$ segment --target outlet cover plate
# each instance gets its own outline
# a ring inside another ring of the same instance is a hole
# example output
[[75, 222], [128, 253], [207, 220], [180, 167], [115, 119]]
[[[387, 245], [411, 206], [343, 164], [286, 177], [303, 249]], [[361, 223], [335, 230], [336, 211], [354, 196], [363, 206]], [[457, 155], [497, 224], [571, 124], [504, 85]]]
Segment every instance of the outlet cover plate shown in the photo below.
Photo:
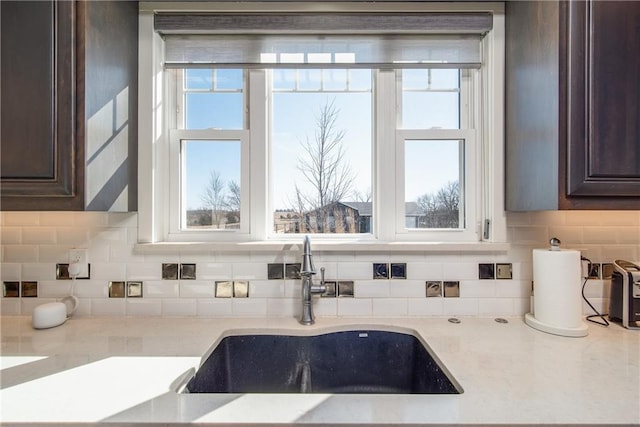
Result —
[[88, 249], [84, 248], [75, 248], [69, 250], [69, 263], [77, 263], [80, 267], [80, 271], [76, 278], [79, 279], [90, 279], [90, 273], [88, 255]]

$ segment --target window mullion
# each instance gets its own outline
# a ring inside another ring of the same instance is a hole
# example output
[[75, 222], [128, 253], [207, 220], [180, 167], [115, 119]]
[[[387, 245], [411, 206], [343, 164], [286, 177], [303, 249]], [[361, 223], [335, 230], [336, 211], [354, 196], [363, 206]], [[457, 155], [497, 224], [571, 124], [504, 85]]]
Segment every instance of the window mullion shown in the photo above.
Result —
[[271, 95], [267, 92], [269, 73], [264, 70], [250, 70], [248, 78], [248, 92], [249, 118], [248, 123], [250, 139], [249, 152], [249, 165], [246, 165], [250, 184], [249, 216], [250, 220], [250, 234], [252, 240], [265, 240], [267, 236], [268, 223], [273, 221], [268, 196], [270, 189], [268, 175], [270, 154], [268, 132], [268, 125], [270, 121], [268, 106], [271, 99]]
[[404, 194], [398, 196], [396, 183], [398, 175], [395, 148], [396, 108], [396, 74], [394, 70], [380, 70], [375, 73], [375, 157], [374, 162], [375, 180], [373, 198], [375, 214], [374, 219], [375, 223], [374, 228], [378, 239], [384, 241], [390, 241], [394, 239], [398, 201], [398, 197], [404, 199]]

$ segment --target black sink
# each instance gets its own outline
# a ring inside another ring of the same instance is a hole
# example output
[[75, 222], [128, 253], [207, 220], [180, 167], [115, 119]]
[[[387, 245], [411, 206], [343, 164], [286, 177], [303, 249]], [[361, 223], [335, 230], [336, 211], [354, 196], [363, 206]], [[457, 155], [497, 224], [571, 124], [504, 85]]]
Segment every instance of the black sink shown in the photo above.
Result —
[[430, 351], [416, 336], [403, 333], [373, 330], [357, 330], [309, 336], [269, 335], [238, 335], [224, 338], [200, 367], [184, 389], [186, 393], [350, 393], [451, 394], [462, 393], [462, 389]]

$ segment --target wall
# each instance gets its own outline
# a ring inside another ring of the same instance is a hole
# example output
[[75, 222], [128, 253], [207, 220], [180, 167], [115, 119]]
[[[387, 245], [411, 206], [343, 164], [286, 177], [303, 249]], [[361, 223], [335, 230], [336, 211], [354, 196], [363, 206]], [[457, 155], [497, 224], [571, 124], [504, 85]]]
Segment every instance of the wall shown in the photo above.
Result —
[[[58, 212], [0, 212], [1, 264], [0, 279], [4, 282], [37, 281], [37, 297], [1, 297], [1, 315], [29, 315], [35, 306], [69, 294], [72, 280], [56, 280], [56, 263], [68, 263], [68, 249], [75, 247], [88, 247], [92, 279], [75, 281], [75, 294], [81, 299], [78, 316], [294, 316], [299, 310], [299, 280], [268, 280], [267, 267], [269, 263], [295, 263], [300, 261], [300, 253], [205, 253], [194, 255], [154, 255], [134, 253], [133, 246], [137, 237], [137, 213]], [[508, 213], [508, 237], [512, 247], [507, 254], [494, 255], [476, 254], [395, 253], [388, 255], [357, 253], [315, 253], [316, 268], [326, 266], [328, 279], [354, 281], [355, 298], [320, 298], [315, 309], [318, 316], [516, 316], [529, 312], [529, 296], [532, 277], [531, 249], [546, 246], [551, 235], [560, 238], [564, 247], [579, 249], [593, 262], [608, 263], [615, 259], [640, 260], [640, 211], [605, 212], [601, 211]], [[407, 262], [407, 279], [372, 280], [373, 262]], [[249, 298], [215, 298], [214, 281], [244, 280], [249, 282]], [[459, 281], [460, 296], [456, 298], [425, 298], [425, 284], [427, 280]], [[478, 280], [478, 263], [512, 263], [513, 280]], [[196, 263], [196, 280], [162, 280], [162, 263]], [[109, 298], [109, 281], [143, 281], [143, 298]], [[594, 305], [606, 311], [609, 280], [592, 280], [587, 283], [586, 294]], [[591, 313], [585, 304], [585, 313]]]

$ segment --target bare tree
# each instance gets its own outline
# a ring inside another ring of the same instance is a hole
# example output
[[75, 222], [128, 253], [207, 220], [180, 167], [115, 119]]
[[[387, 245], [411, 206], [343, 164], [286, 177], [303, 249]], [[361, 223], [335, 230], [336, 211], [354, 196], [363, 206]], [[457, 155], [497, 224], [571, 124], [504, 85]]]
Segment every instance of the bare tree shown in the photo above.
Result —
[[212, 220], [212, 225], [216, 225], [220, 229], [224, 216], [224, 212], [227, 201], [224, 192], [224, 182], [217, 171], [211, 171], [208, 184], [205, 188], [204, 192], [201, 197], [201, 200], [206, 208], [211, 210]]
[[228, 191], [229, 193], [226, 198], [226, 208], [229, 210], [226, 214], [227, 223], [238, 224], [240, 221], [241, 191], [240, 186], [235, 180], [231, 180], [228, 184]]
[[311, 192], [305, 193], [298, 191], [296, 197], [313, 211], [315, 218], [314, 230], [321, 233], [328, 230], [328, 221], [330, 210], [334, 204], [342, 200], [351, 192], [353, 175], [349, 165], [344, 162], [343, 142], [345, 135], [345, 130], [335, 130], [339, 109], [332, 102], [327, 101], [316, 118], [316, 126], [315, 137], [313, 141], [307, 137], [305, 141], [301, 141], [305, 154], [304, 158], [299, 158], [298, 168], [312, 188]]
[[417, 203], [418, 207], [423, 214], [419, 224], [420, 228], [459, 228], [459, 212], [460, 190], [458, 181], [449, 182], [434, 194], [426, 194], [417, 198]]
[[364, 192], [362, 192], [358, 190], [354, 190], [352, 193], [352, 197], [353, 201], [358, 202], [363, 202], [367, 203], [372, 201], [372, 193], [370, 188], [369, 188]]

